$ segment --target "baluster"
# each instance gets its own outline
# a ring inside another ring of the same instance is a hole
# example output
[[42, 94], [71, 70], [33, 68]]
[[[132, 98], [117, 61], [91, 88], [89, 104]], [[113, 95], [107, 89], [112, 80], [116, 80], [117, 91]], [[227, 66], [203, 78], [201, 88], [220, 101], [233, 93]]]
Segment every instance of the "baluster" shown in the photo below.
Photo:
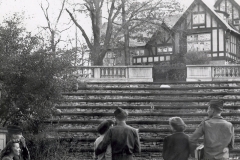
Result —
[[228, 77], [228, 67], [225, 68], [224, 66], [223, 71], [224, 69], [224, 73], [223, 77]]
[[124, 75], [124, 73], [122, 72], [124, 72], [123, 68], [120, 68], [121, 72], [121, 79]]
[[215, 77], [220, 77], [220, 72], [218, 67], [215, 67]]
[[222, 67], [220, 68], [221, 72], [221, 77], [225, 77], [227, 73], [227, 69], [224, 67]]
[[230, 67], [230, 76], [233, 77], [234, 77], [234, 68], [232, 67]]
[[113, 69], [114, 68], [109, 68], [109, 70], [110, 78], [114, 78]]
[[236, 77], [236, 73], [235, 75], [236, 71], [236, 68], [234, 67], [232, 67], [232, 77]]
[[110, 71], [111, 73], [111, 68], [107, 68], [107, 74], [108, 76], [106, 77], [111, 78], [111, 74]]
[[217, 73], [215, 72], [217, 72], [216, 67], [213, 67], [213, 77], [217, 77]]
[[237, 67], [236, 70], [236, 77], [240, 77], [239, 72], [240, 67]]
[[103, 68], [100, 68], [100, 78], [104, 77], [103, 76]]

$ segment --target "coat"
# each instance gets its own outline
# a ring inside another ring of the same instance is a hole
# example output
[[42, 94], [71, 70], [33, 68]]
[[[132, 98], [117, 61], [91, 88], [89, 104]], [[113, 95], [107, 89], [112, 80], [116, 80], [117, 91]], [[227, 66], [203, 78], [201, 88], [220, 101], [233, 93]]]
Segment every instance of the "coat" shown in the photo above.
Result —
[[189, 154], [190, 156], [189, 138], [185, 133], [181, 132], [177, 132], [173, 134], [164, 138], [163, 147], [163, 159], [166, 160], [188, 160]]

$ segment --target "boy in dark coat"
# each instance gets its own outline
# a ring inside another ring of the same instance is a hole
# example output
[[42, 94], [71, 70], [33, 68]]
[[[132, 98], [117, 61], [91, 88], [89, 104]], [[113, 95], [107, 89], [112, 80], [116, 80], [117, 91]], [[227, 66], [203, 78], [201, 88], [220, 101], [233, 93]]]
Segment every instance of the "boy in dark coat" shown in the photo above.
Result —
[[173, 117], [169, 119], [169, 123], [171, 128], [173, 132], [173, 134], [164, 138], [163, 147], [163, 154], [162, 152], [163, 158], [165, 160], [188, 160], [188, 158], [190, 154], [189, 139], [188, 135], [185, 134], [184, 131], [186, 127], [186, 125], [183, 120], [179, 117]]

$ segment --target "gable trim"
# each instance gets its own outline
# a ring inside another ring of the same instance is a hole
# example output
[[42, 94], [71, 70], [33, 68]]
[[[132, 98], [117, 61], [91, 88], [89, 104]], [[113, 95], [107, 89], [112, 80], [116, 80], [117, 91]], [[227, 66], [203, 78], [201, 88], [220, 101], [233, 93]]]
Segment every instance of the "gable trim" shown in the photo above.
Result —
[[206, 12], [208, 12], [211, 16], [211, 17], [213, 16], [216, 20], [218, 22], [221, 24], [221, 28], [222, 26], [225, 30], [229, 28], [223, 23], [221, 19], [218, 18], [220, 17], [217, 17], [209, 7], [203, 2], [201, 1], [203, 0], [194, 0], [192, 4], [189, 7], [183, 14], [180, 18], [175, 24], [173, 27], [173, 29], [176, 29], [179, 24], [186, 19], [188, 14], [193, 13], [191, 12], [196, 5], [200, 4], [204, 6]]

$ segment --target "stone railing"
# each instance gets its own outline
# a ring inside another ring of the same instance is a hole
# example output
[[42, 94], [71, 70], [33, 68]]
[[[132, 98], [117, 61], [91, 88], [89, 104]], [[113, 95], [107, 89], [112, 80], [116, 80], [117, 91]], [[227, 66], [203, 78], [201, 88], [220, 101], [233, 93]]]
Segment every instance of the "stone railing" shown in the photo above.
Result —
[[153, 82], [152, 70], [153, 66], [150, 65], [146, 66], [138, 65], [140, 66], [81, 66], [73, 68], [71, 68], [71, 73], [79, 80], [83, 80], [89, 82]]
[[187, 65], [187, 81], [227, 81], [240, 80], [240, 65]]

